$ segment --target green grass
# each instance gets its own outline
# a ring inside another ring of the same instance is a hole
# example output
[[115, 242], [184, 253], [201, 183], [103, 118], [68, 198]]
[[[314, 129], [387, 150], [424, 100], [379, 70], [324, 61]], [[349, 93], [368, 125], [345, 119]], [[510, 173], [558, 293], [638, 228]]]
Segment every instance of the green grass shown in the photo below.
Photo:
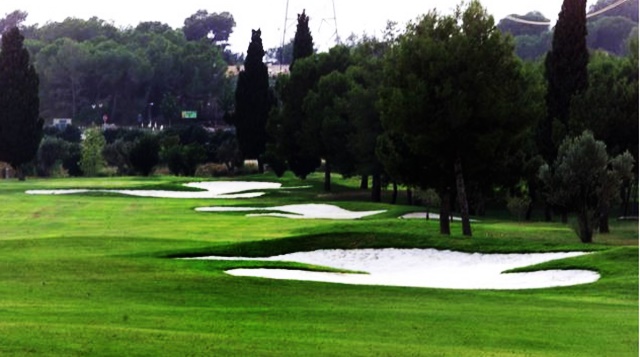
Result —
[[[307, 189], [272, 191], [262, 198], [235, 200], [161, 199], [107, 195], [31, 196], [23, 193], [28, 189], [77, 188], [116, 188], [175, 189], [190, 179], [173, 177], [0, 181], [0, 356], [224, 356], [336, 356], [638, 356], [638, 222], [612, 222], [612, 234], [595, 236], [596, 244], [582, 245], [571, 229], [558, 223], [522, 223], [486, 218], [473, 225], [474, 238], [461, 237], [459, 224], [453, 224], [451, 237], [439, 236], [437, 221], [400, 220], [395, 217], [420, 208], [355, 201], [367, 197], [357, 192], [357, 180], [336, 180], [334, 194], [324, 195], [319, 175], [303, 182], [288, 176], [280, 181], [286, 186], [312, 185]], [[526, 252], [588, 250], [594, 254], [543, 264], [540, 268], [576, 268], [597, 270], [603, 277], [596, 283], [571, 287], [515, 291], [477, 291], [349, 285], [234, 277], [223, 274], [225, 269], [260, 265], [302, 267], [279, 263], [174, 260], [167, 257], [209, 254], [260, 256], [323, 248], [360, 248], [364, 247], [429, 247], [474, 252]], [[354, 210], [388, 209], [387, 213], [355, 221], [300, 220], [266, 217], [250, 218], [241, 213], [194, 213], [193, 207], [213, 205], [266, 206], [327, 201]], [[274, 176], [255, 176], [244, 179], [274, 181]]]

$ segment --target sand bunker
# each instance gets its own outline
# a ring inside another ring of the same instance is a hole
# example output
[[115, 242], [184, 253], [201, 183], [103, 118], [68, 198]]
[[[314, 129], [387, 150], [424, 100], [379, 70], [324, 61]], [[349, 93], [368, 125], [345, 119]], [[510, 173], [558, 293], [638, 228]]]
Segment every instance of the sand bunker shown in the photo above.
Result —
[[369, 274], [351, 274], [316, 272], [282, 269], [234, 269], [226, 272], [231, 275], [280, 279], [314, 281], [349, 284], [462, 289], [494, 289], [507, 290], [557, 287], [591, 283], [599, 280], [599, 274], [589, 270], [550, 270], [522, 273], [503, 273], [504, 271], [554, 260], [580, 256], [588, 253], [578, 252], [522, 254], [473, 254], [431, 249], [360, 249], [358, 250], [321, 250], [310, 252], [301, 252], [265, 258], [219, 257], [203, 257], [191, 259], [286, 261], [331, 267], [346, 270], [364, 272]]
[[196, 211], [207, 212], [227, 212], [250, 211], [273, 211], [271, 212], [246, 215], [248, 216], [270, 216], [291, 218], [304, 219], [358, 219], [363, 217], [385, 212], [385, 210], [371, 211], [351, 211], [343, 209], [337, 206], [325, 204], [300, 204], [296, 205], [286, 205], [280, 206], [259, 208], [253, 207], [228, 207], [220, 206], [196, 208]]
[[[240, 192], [258, 190], [280, 189], [282, 185], [280, 183], [264, 182], [236, 181], [214, 181], [210, 182], [198, 182], [185, 184], [183, 186], [202, 189], [204, 191], [175, 191], [153, 190], [131, 190], [127, 189], [123, 190], [107, 189], [72, 189], [50, 190], [30, 190], [25, 192], [28, 194], [39, 194], [50, 195], [71, 194], [95, 192], [112, 193], [143, 197], [168, 198], [217, 198], [221, 199], [234, 198], [250, 198], [262, 196], [266, 192], [257, 192], [237, 193]], [[300, 188], [298, 187], [288, 187], [291, 188]]]
[[[427, 212], [411, 212], [413, 213], [408, 213], [401, 216], [398, 218], [405, 219], [426, 219], [426, 216]], [[429, 212], [429, 219], [432, 220], [439, 220], [440, 216], [438, 213], [433, 213]], [[453, 216], [451, 219], [454, 221], [461, 221], [461, 217]], [[470, 222], [476, 222], [478, 221], [474, 219], [470, 219]]]

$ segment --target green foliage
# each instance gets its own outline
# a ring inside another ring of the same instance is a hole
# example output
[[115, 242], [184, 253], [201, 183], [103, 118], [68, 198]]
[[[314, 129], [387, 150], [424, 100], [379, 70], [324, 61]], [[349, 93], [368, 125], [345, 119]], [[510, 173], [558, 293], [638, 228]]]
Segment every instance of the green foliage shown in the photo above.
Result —
[[102, 38], [112, 40], [119, 40], [119, 30], [113, 25], [104, 20], [94, 17], [87, 20], [71, 17], [69, 17], [61, 22], [48, 22], [38, 29], [36, 33], [39, 40], [50, 43], [60, 39], [66, 38], [76, 42], [82, 42], [94, 40]]
[[544, 57], [551, 48], [552, 36], [552, 32], [546, 32], [536, 36], [526, 35], [518, 36], [514, 38], [515, 44], [515, 51], [518, 56], [524, 60], [538, 60]]
[[350, 102], [348, 95], [351, 88], [350, 78], [343, 72], [352, 62], [347, 48], [337, 46], [329, 50], [329, 54], [321, 54], [316, 56], [316, 72], [319, 76], [318, 81], [305, 97], [302, 106], [304, 117], [301, 128], [299, 141], [302, 151], [310, 156], [322, 157], [325, 161], [325, 190], [330, 191], [330, 172], [337, 172], [347, 176], [353, 175], [355, 171], [355, 158], [349, 147], [351, 138], [355, 133], [350, 111]]
[[0, 20], [0, 33], [4, 34], [6, 32], [15, 27], [20, 28], [25, 21], [28, 16], [27, 12], [19, 10], [15, 10], [14, 12], [8, 13], [2, 18]]
[[85, 138], [82, 144], [82, 151], [80, 163], [80, 167], [84, 175], [88, 177], [96, 176], [101, 173], [102, 169], [105, 167], [105, 163], [102, 154], [104, 148], [106, 144], [106, 141], [100, 128], [91, 128], [84, 131]]
[[571, 119], [568, 126], [572, 135], [577, 135], [585, 130], [591, 131], [598, 140], [604, 141], [610, 154], [617, 155], [629, 150], [638, 161], [638, 119], [639, 115], [638, 88], [638, 67], [631, 57], [623, 58], [610, 56], [604, 53], [599, 52], [593, 54], [588, 68], [589, 72], [589, 87], [581, 94], [573, 98], [571, 105]]
[[605, 16], [588, 22], [588, 35], [587, 39], [589, 48], [595, 50], [604, 50], [612, 54], [620, 56], [624, 55], [627, 51], [627, 42], [629, 35], [634, 28], [637, 28], [638, 23], [632, 21], [625, 17], [619, 16]]
[[303, 12], [297, 15], [297, 23], [293, 43], [293, 53], [291, 63], [289, 67], [292, 71], [296, 61], [311, 56], [314, 52], [313, 38], [310, 31], [308, 23], [310, 18], [305, 13], [304, 9]]
[[144, 176], [149, 176], [153, 171], [154, 167], [158, 164], [159, 160], [160, 144], [157, 136], [153, 134], [146, 134], [134, 142], [129, 153], [129, 160], [133, 169], [138, 173]]
[[[638, 0], [631, 0], [625, 2], [606, 12], [606, 16], [620, 16], [625, 17], [634, 22], [638, 23], [639, 10], [638, 5], [639, 4]], [[615, 0], [599, 0], [588, 8], [590, 13], [595, 12], [615, 3]], [[595, 18], [600, 18], [605, 15], [601, 15]]]
[[623, 177], [630, 177], [634, 162], [633, 157], [627, 153], [622, 156], [611, 159], [607, 153], [606, 146], [603, 142], [595, 140], [592, 133], [586, 132], [577, 137], [565, 139], [560, 146], [557, 158], [551, 167], [545, 163], [540, 170], [540, 176], [547, 186], [547, 198], [550, 202], [567, 208], [577, 213], [578, 228], [577, 232], [582, 242], [591, 244], [599, 212], [603, 205], [608, 206], [610, 202], [618, 193]]
[[235, 134], [229, 131], [217, 131], [211, 134], [201, 127], [195, 126], [172, 127], [158, 134], [161, 148], [160, 153], [161, 161], [167, 165], [171, 173], [175, 175], [193, 176], [196, 172], [198, 166], [206, 162], [212, 162], [221, 163], [227, 165], [229, 171], [233, 171], [236, 167], [242, 164], [242, 157], [239, 150]]
[[[385, 66], [385, 87], [382, 98], [382, 122], [385, 132], [379, 140], [377, 154], [393, 178], [407, 185], [423, 188], [433, 187], [442, 195], [442, 203], [448, 203], [447, 195], [453, 182], [455, 164], [459, 161], [464, 171], [464, 179], [471, 181], [490, 176], [501, 168], [511, 152], [518, 149], [539, 110], [540, 98], [530, 76], [523, 70], [519, 61], [514, 55], [512, 42], [494, 27], [493, 20], [477, 2], [472, 2], [464, 11], [459, 9], [454, 16], [441, 17], [433, 13], [424, 16], [419, 23], [411, 25], [407, 32], [389, 52]], [[464, 200], [460, 197], [461, 208]]]
[[209, 14], [206, 10], [198, 10], [196, 13], [185, 19], [183, 30], [185, 36], [188, 41], [196, 41], [209, 38], [211, 36], [211, 41], [219, 45], [225, 44], [228, 40], [236, 24], [232, 14], [228, 12], [214, 13]]
[[[78, 124], [102, 124], [102, 115], [108, 115], [110, 123], [121, 125], [140, 125], [138, 117], [158, 123], [172, 124], [179, 120], [180, 110], [197, 110], [200, 118], [207, 120], [219, 119], [222, 115], [218, 102], [228, 96], [230, 79], [225, 76], [227, 66], [222, 57], [222, 50], [207, 41], [187, 41], [182, 32], [171, 29], [168, 25], [159, 23], [143, 23], [135, 28], [116, 29], [100, 20], [93, 18], [88, 20], [75, 19], [58, 23], [51, 23], [41, 28], [30, 46], [35, 66], [41, 75], [42, 115], [46, 117], [70, 117]], [[60, 38], [54, 35], [58, 26], [66, 28]], [[180, 104], [174, 99], [181, 97]]]
[[35, 157], [42, 137], [43, 119], [39, 117], [39, 98], [38, 89], [39, 79], [34, 67], [30, 62], [30, 55], [23, 46], [23, 37], [18, 28], [14, 27], [2, 35], [2, 45], [0, 55], [0, 160], [8, 163], [18, 170], [20, 178], [24, 179], [20, 166], [30, 161]]
[[262, 169], [262, 157], [265, 153], [267, 137], [266, 127], [269, 114], [274, 101], [273, 95], [269, 87], [269, 78], [267, 68], [262, 60], [265, 53], [262, 46], [261, 31], [257, 30], [252, 32], [251, 42], [248, 48], [244, 68], [239, 75], [235, 95], [235, 112], [232, 116], [231, 124], [235, 125], [239, 147], [244, 159], [257, 159]]
[[103, 150], [102, 154], [108, 166], [112, 166], [117, 168], [117, 173], [121, 175], [133, 174], [134, 172], [130, 159], [130, 155], [135, 142], [122, 139], [118, 139], [113, 142], [106, 145]]
[[[541, 35], [544, 33], [549, 31], [549, 26], [530, 24], [514, 21], [508, 18], [504, 18], [497, 23], [497, 28], [504, 33], [509, 33], [515, 37], [524, 36], [531, 36], [536, 37]], [[511, 14], [510, 17], [533, 22], [549, 22], [551, 21], [538, 11], [532, 11], [524, 15]]]
[[61, 167], [64, 160], [67, 156], [68, 149], [71, 144], [61, 139], [53, 137], [45, 137], [40, 144], [37, 155], [37, 162], [39, 175], [47, 177], [51, 176], [53, 170], [57, 167]]
[[547, 109], [547, 118], [540, 122], [538, 146], [543, 157], [550, 162], [555, 156], [558, 143], [554, 138], [553, 121], [558, 120], [564, 128], [568, 125], [570, 114], [570, 105], [572, 97], [581, 93], [587, 88], [588, 82], [587, 66], [589, 59], [589, 54], [586, 41], [587, 32], [586, 19], [586, 0], [564, 0], [554, 32], [551, 51], [547, 55], [545, 59], [545, 75], [548, 84], [546, 97]]
[[506, 200], [507, 202], [507, 208], [510, 214], [520, 221], [524, 220], [527, 212], [531, 204], [531, 198], [527, 196], [513, 196], [509, 195]]
[[193, 176], [195, 175], [198, 165], [204, 163], [206, 160], [206, 152], [202, 146], [196, 143], [194, 143], [184, 146], [178, 145], [170, 147], [163, 151], [163, 160], [166, 162], [171, 173], [176, 175]]
[[270, 48], [266, 50], [266, 54], [269, 59], [277, 61], [280, 64], [286, 65], [290, 65], [293, 58], [293, 46], [294, 42], [292, 38], [289, 42], [284, 44], [284, 47], [280, 46], [274, 48]]

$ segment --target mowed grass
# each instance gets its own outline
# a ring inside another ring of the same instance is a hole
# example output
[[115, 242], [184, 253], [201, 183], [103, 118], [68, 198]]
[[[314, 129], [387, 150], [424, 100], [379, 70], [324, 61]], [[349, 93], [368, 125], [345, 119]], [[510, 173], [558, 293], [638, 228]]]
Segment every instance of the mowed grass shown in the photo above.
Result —
[[[419, 208], [355, 201], [367, 197], [356, 189], [357, 182], [337, 179], [333, 194], [323, 194], [319, 175], [304, 181], [263, 175], [240, 179], [279, 181], [287, 187], [308, 185], [312, 187], [271, 191], [262, 198], [235, 200], [161, 199], [102, 194], [58, 196], [24, 195], [26, 189], [80, 188], [173, 188], [192, 179], [169, 177], [0, 181], [0, 356], [352, 356], [638, 356], [638, 222], [612, 222], [612, 234], [596, 236], [596, 244], [582, 245], [571, 229], [558, 223], [522, 223], [484, 218], [474, 225], [474, 238], [461, 237], [459, 224], [453, 223], [453, 237], [439, 236], [437, 221], [396, 219], [399, 215]], [[523, 252], [589, 250], [594, 254], [545, 264], [538, 268], [577, 268], [597, 270], [603, 277], [593, 284], [561, 288], [514, 291], [482, 291], [364, 286], [233, 277], [223, 273], [228, 268], [260, 266], [260, 262], [227, 262], [175, 260], [169, 257], [208, 254], [260, 256], [323, 248], [362, 248], [366, 247], [429, 247], [474, 252]], [[334, 203], [351, 210], [387, 209], [386, 213], [355, 221], [303, 220], [263, 217], [245, 217], [243, 213], [194, 213], [194, 207], [216, 205], [268, 206], [320, 202]]]

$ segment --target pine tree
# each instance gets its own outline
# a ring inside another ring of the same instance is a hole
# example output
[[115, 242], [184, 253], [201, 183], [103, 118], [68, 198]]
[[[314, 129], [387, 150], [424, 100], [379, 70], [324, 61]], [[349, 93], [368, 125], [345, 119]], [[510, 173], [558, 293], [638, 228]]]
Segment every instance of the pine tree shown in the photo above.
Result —
[[29, 53], [23, 46], [24, 38], [18, 29], [14, 27], [2, 35], [2, 49], [0, 53], [0, 161], [8, 162], [18, 173], [19, 179], [24, 180], [22, 165], [32, 160], [36, 155], [42, 136], [43, 121], [39, 116], [39, 98], [38, 91], [39, 79], [34, 67], [29, 60]]
[[554, 133], [554, 127], [565, 130], [570, 116], [570, 104], [573, 96], [580, 93], [587, 87], [588, 79], [587, 68], [589, 56], [586, 40], [587, 33], [586, 20], [586, 0], [564, 0], [554, 32], [551, 52], [547, 53], [545, 60], [545, 74], [548, 84], [548, 89], [546, 98], [547, 106], [547, 117], [541, 124], [539, 130], [539, 149], [544, 158], [549, 162], [555, 158], [557, 147], [555, 143], [563, 140], [557, 136], [563, 136], [564, 132]]
[[231, 120], [236, 129], [238, 141], [244, 159], [257, 159], [260, 173], [264, 171], [263, 164], [263, 157], [267, 140], [266, 125], [269, 113], [273, 102], [269, 87], [268, 70], [262, 59], [265, 53], [262, 43], [260, 28], [256, 31], [252, 31], [252, 37], [248, 49], [243, 71], [239, 75], [235, 96], [236, 104], [236, 111]]

